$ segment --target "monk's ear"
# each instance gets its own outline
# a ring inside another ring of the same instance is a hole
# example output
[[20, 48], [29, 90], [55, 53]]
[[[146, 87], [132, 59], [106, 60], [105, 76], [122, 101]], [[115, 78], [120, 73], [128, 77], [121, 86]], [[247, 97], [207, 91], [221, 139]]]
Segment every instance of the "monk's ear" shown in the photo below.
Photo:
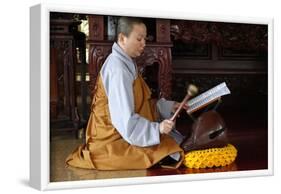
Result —
[[125, 42], [126, 37], [123, 33], [119, 33], [118, 38], [118, 42], [122, 44], [126, 43]]

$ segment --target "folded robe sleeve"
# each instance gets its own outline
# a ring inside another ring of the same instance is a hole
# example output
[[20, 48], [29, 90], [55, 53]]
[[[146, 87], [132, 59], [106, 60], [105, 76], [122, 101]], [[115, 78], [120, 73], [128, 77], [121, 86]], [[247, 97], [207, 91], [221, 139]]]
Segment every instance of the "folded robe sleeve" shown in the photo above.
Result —
[[160, 98], [157, 102], [157, 109], [160, 114], [160, 116], [164, 119], [168, 119], [172, 117], [172, 109], [175, 102], [173, 101], [169, 101], [163, 98]]
[[134, 101], [133, 86], [134, 78], [134, 74], [127, 69], [123, 66], [117, 63], [115, 63], [113, 68], [102, 71], [101, 74], [106, 93], [108, 98], [108, 102], [111, 119], [113, 125], [117, 130], [120, 134], [129, 144], [138, 146], [143, 147], [155, 145], [160, 143], [159, 123], [150, 121], [136, 113], [135, 114]]

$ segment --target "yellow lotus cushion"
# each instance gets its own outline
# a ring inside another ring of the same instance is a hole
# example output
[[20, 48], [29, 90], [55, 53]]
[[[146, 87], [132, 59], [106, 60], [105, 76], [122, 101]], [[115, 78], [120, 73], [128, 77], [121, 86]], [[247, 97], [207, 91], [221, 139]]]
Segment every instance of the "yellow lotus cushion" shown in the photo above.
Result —
[[237, 150], [232, 144], [228, 144], [227, 146], [220, 148], [213, 148], [201, 150], [197, 150], [191, 151], [186, 154], [185, 153], [185, 158], [183, 163], [186, 167], [199, 169], [200, 168], [208, 168], [224, 166], [231, 164], [235, 159], [237, 155]]

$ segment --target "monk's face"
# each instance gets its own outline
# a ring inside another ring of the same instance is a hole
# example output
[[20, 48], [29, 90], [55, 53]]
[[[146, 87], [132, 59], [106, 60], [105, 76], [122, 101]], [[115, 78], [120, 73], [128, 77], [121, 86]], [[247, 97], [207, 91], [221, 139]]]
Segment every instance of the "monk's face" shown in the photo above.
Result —
[[145, 45], [146, 45], [146, 37], [147, 33], [146, 30], [146, 26], [143, 24], [134, 24], [133, 27], [132, 31], [129, 35], [128, 37], [124, 36], [122, 38], [121, 42], [123, 50], [131, 57], [134, 58], [139, 56], [143, 53]]

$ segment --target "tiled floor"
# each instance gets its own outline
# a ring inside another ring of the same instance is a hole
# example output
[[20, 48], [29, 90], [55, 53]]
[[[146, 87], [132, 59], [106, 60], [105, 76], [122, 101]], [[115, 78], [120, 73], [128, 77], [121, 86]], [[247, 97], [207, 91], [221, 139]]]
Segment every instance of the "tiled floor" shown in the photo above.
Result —
[[243, 119], [243, 117], [239, 117], [239, 119], [225, 118], [226, 122], [229, 127], [229, 141], [238, 149], [238, 155], [234, 163], [228, 166], [219, 168], [195, 169], [190, 169], [183, 167], [175, 170], [173, 169], [168, 169], [154, 168], [146, 170], [137, 170], [115, 171], [104, 171], [80, 169], [71, 167], [66, 167], [64, 161], [69, 153], [70, 153], [79, 145], [83, 143], [83, 140], [74, 138], [74, 135], [66, 135], [53, 137], [51, 143], [51, 167], [50, 178], [51, 182], [62, 181], [85, 180], [114, 178], [133, 177], [155, 176], [168, 175], [198, 173], [224, 172], [229, 171], [255, 170], [262, 169], [267, 169], [267, 145], [268, 147], [267, 138], [267, 122], [256, 118], [250, 122], [248, 117], [246, 123]]

